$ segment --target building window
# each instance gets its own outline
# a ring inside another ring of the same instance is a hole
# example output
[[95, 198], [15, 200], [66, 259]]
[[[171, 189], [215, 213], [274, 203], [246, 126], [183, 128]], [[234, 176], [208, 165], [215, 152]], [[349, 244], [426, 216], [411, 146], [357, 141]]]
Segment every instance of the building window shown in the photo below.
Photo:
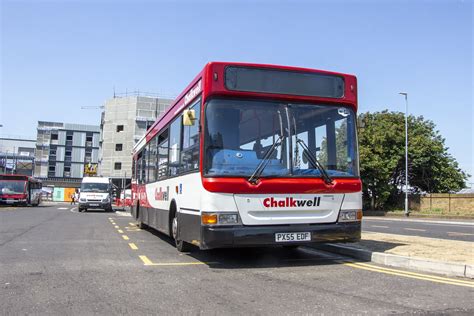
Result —
[[115, 151], [122, 151], [123, 149], [123, 144], [116, 144], [115, 147]]
[[71, 168], [70, 166], [65, 166], [64, 169], [65, 172], [70, 172]]
[[92, 147], [93, 143], [93, 137], [91, 134], [90, 136], [86, 136], [86, 147]]
[[58, 140], [58, 134], [51, 134], [51, 140]]
[[50, 172], [54, 172], [55, 170], [55, 166], [49, 166], [49, 170]]
[[66, 138], [67, 141], [72, 141], [73, 139], [73, 135], [67, 135]]
[[114, 170], [121, 170], [121, 162], [115, 162], [114, 166]]
[[119, 132], [125, 131], [124, 130], [124, 125], [117, 125], [116, 127], [116, 131]]
[[65, 156], [71, 157], [72, 153], [72, 151], [66, 150], [65, 152]]

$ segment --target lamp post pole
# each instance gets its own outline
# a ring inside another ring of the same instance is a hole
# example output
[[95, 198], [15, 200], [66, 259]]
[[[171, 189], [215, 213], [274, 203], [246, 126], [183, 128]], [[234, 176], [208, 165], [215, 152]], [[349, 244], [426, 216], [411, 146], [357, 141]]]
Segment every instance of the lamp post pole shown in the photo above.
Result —
[[400, 92], [399, 94], [404, 96], [405, 98], [405, 106], [406, 104], [405, 111], [405, 216], [407, 217], [409, 216], [408, 201], [408, 187], [409, 183], [408, 172], [408, 94], [405, 92]]

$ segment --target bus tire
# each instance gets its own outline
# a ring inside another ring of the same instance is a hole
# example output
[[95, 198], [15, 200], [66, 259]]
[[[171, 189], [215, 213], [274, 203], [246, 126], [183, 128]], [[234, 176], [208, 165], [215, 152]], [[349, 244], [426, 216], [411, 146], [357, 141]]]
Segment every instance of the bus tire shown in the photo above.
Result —
[[169, 212], [173, 214], [173, 215], [171, 227], [172, 237], [174, 239], [176, 248], [179, 252], [190, 252], [192, 249], [192, 245], [184, 241], [179, 239], [178, 234], [179, 223], [178, 216], [178, 212], [176, 212], [176, 207], [173, 203], [172, 205], [172, 212]]
[[142, 219], [141, 218], [140, 209], [139, 211], [139, 206], [137, 203], [136, 210], [136, 214], [137, 226], [139, 229], [143, 229], [147, 228], [147, 225], [143, 223]]

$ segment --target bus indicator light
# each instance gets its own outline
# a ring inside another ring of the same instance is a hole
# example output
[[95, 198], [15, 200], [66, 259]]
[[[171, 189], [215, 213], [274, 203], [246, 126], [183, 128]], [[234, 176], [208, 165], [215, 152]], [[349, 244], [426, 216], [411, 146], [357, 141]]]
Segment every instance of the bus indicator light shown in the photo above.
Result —
[[203, 225], [213, 225], [217, 224], [218, 220], [217, 214], [209, 214], [203, 213], [201, 216], [201, 221]]

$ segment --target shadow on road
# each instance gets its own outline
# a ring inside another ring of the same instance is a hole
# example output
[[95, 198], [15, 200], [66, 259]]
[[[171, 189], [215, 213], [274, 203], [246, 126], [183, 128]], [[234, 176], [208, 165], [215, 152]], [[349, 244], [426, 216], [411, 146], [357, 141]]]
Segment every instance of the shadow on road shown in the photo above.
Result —
[[289, 267], [302, 266], [335, 265], [339, 264], [349, 258], [317, 249], [311, 246], [291, 247], [278, 246], [268, 247], [227, 248], [223, 249], [201, 250], [196, 247], [190, 252], [184, 253], [184, 256], [180, 256], [180, 254], [175, 248], [174, 240], [168, 236], [154, 229], [146, 227], [144, 230], [152, 234], [168, 244], [180, 259], [188, 257], [201, 262], [214, 269], [244, 269]]

